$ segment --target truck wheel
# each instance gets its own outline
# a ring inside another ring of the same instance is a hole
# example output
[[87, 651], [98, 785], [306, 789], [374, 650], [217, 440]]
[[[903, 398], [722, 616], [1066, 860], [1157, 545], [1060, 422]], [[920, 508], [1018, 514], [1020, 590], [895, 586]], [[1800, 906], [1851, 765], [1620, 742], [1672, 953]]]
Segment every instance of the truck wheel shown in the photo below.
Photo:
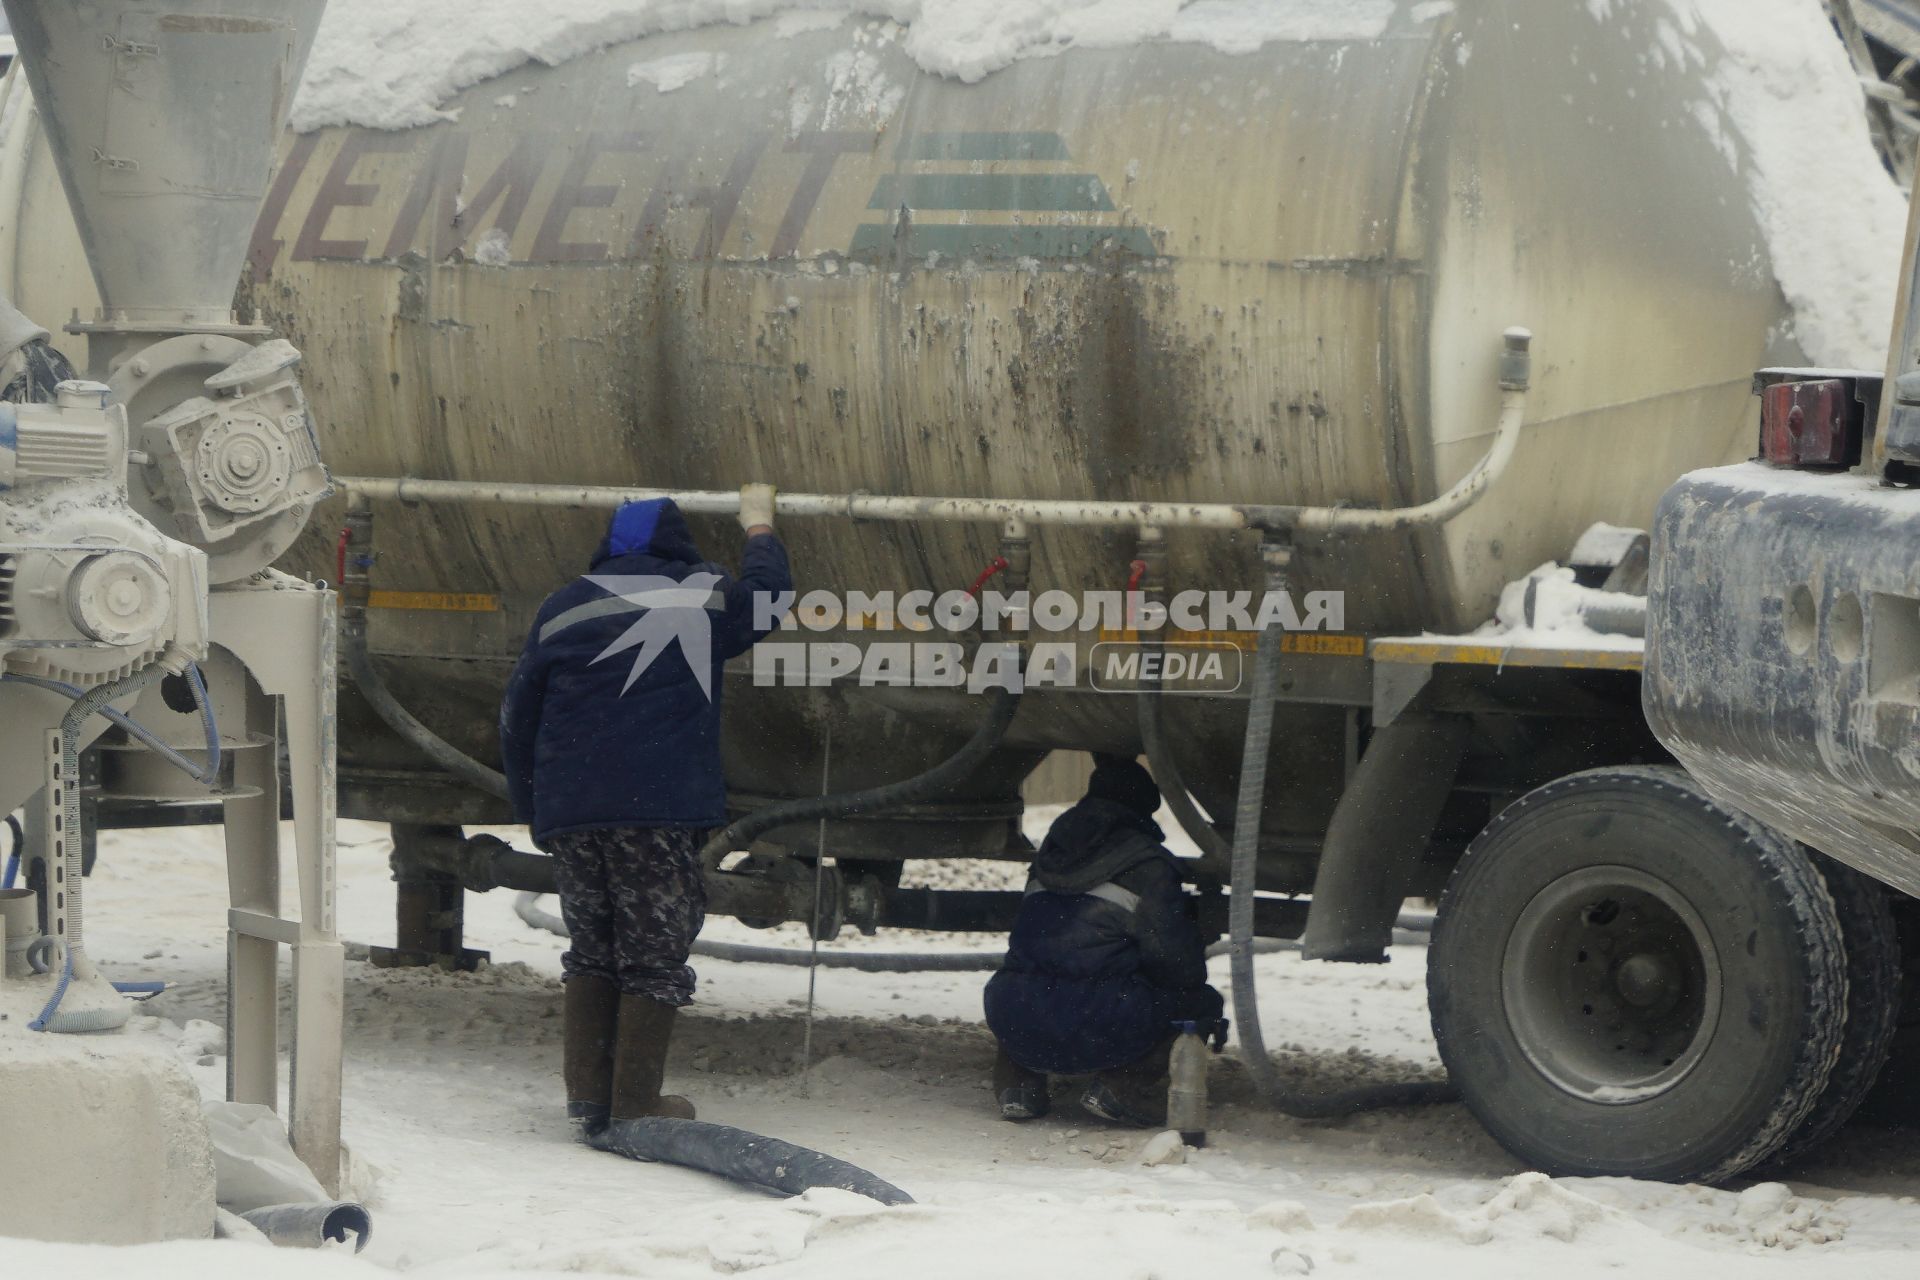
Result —
[[1429, 960], [1430, 1009], [1441, 1055], [1466, 1104], [1494, 1137], [1516, 1155], [1545, 1172], [1713, 1182], [1732, 1177], [1778, 1150], [1813, 1111], [1840, 1049], [1845, 1018], [1846, 962], [1841, 923], [1825, 884], [1804, 849], [1711, 802], [1679, 768], [1614, 768], [1577, 774], [1540, 788], [1508, 807], [1477, 838], [1455, 871], [1439, 907]]
[[1903, 976], [1890, 1058], [1856, 1116], [1856, 1122], [1881, 1128], [1920, 1128], [1920, 1090], [1913, 1087], [1920, 1082], [1920, 899], [1890, 894], [1890, 907], [1901, 948]]
[[1893, 1050], [1900, 1012], [1902, 971], [1901, 945], [1887, 889], [1872, 878], [1815, 852], [1811, 857], [1830, 893], [1839, 919], [1846, 952], [1847, 983], [1846, 1018], [1840, 1051], [1825, 1087], [1806, 1119], [1767, 1164], [1771, 1169], [1783, 1169], [1815, 1151], [1840, 1131], [1872, 1090]]

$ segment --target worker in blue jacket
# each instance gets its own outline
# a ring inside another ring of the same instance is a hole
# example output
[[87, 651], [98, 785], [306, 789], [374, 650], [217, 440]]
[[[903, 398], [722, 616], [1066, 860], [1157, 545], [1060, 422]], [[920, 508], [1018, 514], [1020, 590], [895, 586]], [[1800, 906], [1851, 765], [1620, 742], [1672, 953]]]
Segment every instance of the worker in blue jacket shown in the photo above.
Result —
[[708, 833], [728, 819], [720, 743], [723, 664], [764, 637], [790, 608], [793, 585], [786, 551], [773, 531], [774, 489], [758, 484], [742, 487], [740, 519], [747, 537], [738, 578], [703, 559], [676, 504], [667, 498], [630, 502], [618, 508], [587, 572], [543, 603], [509, 683], [500, 718], [502, 758], [513, 807], [552, 858], [571, 947], [564, 955], [564, 1071], [570, 1121], [579, 1137], [591, 1136], [610, 1119], [695, 1115], [687, 1099], [660, 1094], [675, 1011], [691, 1001], [696, 977], [686, 961], [705, 917], [706, 885], [699, 852]]
[[1083, 1108], [1105, 1120], [1143, 1127], [1164, 1121], [1167, 1066], [1176, 1022], [1217, 1020], [1223, 1012], [1223, 998], [1207, 983], [1205, 950], [1179, 860], [1163, 846], [1163, 832], [1153, 819], [1161, 797], [1147, 770], [1128, 758], [1099, 757], [1084, 797], [1055, 820], [1038, 851], [1009, 942], [1007, 960], [985, 989], [986, 1017], [999, 1046], [993, 1084], [1003, 1118], [1034, 1119], [1050, 1110], [1047, 1075], [1094, 1075], [1080, 1101]]

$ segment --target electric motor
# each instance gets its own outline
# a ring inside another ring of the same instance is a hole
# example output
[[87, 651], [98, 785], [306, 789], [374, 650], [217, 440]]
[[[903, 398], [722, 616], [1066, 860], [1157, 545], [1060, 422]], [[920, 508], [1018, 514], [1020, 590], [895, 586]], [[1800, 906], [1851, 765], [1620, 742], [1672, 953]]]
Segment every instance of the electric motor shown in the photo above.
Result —
[[203, 654], [206, 634], [206, 557], [192, 546], [167, 537], [134, 510], [127, 493], [127, 435], [124, 409], [104, 404], [107, 388], [98, 382], [61, 382], [53, 404], [0, 404], [0, 669], [88, 685], [119, 677], [174, 644]]

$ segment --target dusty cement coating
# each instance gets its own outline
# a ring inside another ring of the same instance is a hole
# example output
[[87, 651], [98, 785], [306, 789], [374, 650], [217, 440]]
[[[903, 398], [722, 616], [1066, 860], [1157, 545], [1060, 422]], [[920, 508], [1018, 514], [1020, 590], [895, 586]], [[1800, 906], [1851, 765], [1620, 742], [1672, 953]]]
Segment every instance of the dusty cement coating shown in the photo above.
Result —
[[197, 1087], [165, 1044], [119, 1034], [65, 1035], [28, 1032], [17, 1001], [0, 1003], [0, 1146], [8, 1172], [5, 1195], [0, 1195], [0, 1237], [115, 1245], [211, 1237], [215, 1217], [215, 1180], [212, 1154]]

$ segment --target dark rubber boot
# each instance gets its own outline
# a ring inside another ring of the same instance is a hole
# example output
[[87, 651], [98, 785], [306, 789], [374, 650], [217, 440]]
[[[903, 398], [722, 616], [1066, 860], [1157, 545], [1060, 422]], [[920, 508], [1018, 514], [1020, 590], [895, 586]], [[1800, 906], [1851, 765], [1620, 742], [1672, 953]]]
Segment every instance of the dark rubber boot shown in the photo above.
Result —
[[1019, 1065], [1010, 1058], [1004, 1048], [999, 1048], [993, 1068], [993, 1089], [1003, 1119], [1011, 1121], [1027, 1121], [1045, 1116], [1051, 1108], [1047, 1076]]
[[619, 1011], [619, 993], [610, 981], [596, 977], [574, 976], [564, 982], [564, 1076], [569, 1124], [577, 1140], [584, 1140], [606, 1126], [613, 1093], [616, 1030]]
[[1110, 1122], [1140, 1128], [1163, 1127], [1166, 1120], [1169, 1061], [1174, 1039], [1170, 1038], [1136, 1062], [1101, 1073], [1091, 1083], [1082, 1097], [1081, 1106], [1092, 1115]]
[[676, 1008], [641, 996], [620, 995], [618, 1029], [613, 1071], [611, 1118], [615, 1121], [648, 1117], [695, 1119], [695, 1108], [686, 1098], [660, 1093]]

